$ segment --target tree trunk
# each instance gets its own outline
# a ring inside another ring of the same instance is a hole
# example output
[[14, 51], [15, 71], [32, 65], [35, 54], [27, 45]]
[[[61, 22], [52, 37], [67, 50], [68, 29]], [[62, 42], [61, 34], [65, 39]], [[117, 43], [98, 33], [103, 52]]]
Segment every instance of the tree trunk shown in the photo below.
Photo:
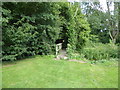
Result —
[[116, 39], [117, 39], [119, 32], [119, 30], [120, 26], [118, 29], [119, 24], [118, 26], [119, 18], [118, 17], [119, 15], [117, 9], [118, 11], [118, 6], [119, 6], [118, 2], [114, 2], [114, 17], [117, 19], [114, 19], [116, 20], [112, 19], [112, 16], [110, 12], [110, 6], [109, 8], [110, 3], [109, 2], [105, 2], [107, 3], [107, 7], [109, 16], [108, 18], [109, 30], [109, 35], [111, 39], [112, 43], [116, 44], [114, 43], [116, 43]]

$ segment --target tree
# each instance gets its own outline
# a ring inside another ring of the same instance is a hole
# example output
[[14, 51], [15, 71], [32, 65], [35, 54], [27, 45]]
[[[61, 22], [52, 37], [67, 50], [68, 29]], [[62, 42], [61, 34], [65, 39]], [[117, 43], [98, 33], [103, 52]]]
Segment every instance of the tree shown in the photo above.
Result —
[[13, 3], [8, 2], [4, 2], [3, 5], [2, 10], [3, 22], [2, 20], [3, 26], [3, 45], [2, 43], [3, 50], [2, 55], [3, 53], [3, 60], [13, 60], [20, 59], [24, 58], [28, 56], [36, 55], [40, 54], [41, 55], [55, 54], [55, 42], [56, 40], [61, 38], [65, 38], [64, 48], [65, 47], [66, 49], [70, 45], [71, 50], [74, 51], [78, 50], [82, 48], [88, 36], [90, 30], [88, 22], [85, 20], [84, 16], [81, 12], [80, 8], [79, 3], [71, 4], [68, 2], [59, 3], [57, 2], [33, 2], [35, 3], [27, 2], [11, 2]]
[[[82, 3], [83, 7], [83, 12], [86, 16], [92, 30], [91, 33], [92, 35], [96, 35], [98, 37], [99, 41], [103, 43], [107, 43], [111, 41], [112, 43], [116, 43], [116, 40], [118, 40], [119, 31], [118, 26], [118, 15], [119, 17], [118, 10], [119, 2], [106, 2], [108, 10], [105, 12], [103, 12], [102, 7], [101, 7], [99, 2], [91, 2], [89, 3]], [[114, 11], [111, 11], [110, 8], [113, 3], [114, 5]], [[93, 41], [95, 39], [94, 37]]]
[[114, 43], [116, 43], [116, 39], [117, 39], [119, 33], [118, 24], [118, 2], [114, 2], [114, 14], [112, 15], [110, 11], [110, 6], [111, 2], [107, 2], [108, 16], [108, 21], [109, 33], [112, 43], [116, 44]]
[[80, 3], [73, 3], [75, 4], [71, 3], [66, 3], [61, 7], [63, 8], [61, 14], [63, 16], [65, 23], [63, 24], [64, 26], [65, 32], [67, 33], [66, 36], [67, 34], [68, 43], [67, 48], [68, 52], [73, 53], [76, 51], [78, 51], [83, 48], [84, 45], [89, 35], [90, 29], [88, 22], [86, 21], [84, 16], [81, 12], [80, 5]]
[[[3, 19], [2, 18], [3, 28], [3, 46], [2, 44], [3, 50], [3, 60], [14, 60], [24, 58], [24, 57], [39, 54], [51, 54], [55, 51], [54, 46], [55, 48], [55, 40], [58, 38], [60, 30], [60, 24], [61, 22], [59, 16], [59, 4], [55, 3], [32, 3], [28, 2], [28, 3], [23, 2], [15, 3], [10, 3], [6, 2], [4, 3], [3, 4], [3, 15], [2, 13]], [[32, 6], [34, 7], [31, 7]]]

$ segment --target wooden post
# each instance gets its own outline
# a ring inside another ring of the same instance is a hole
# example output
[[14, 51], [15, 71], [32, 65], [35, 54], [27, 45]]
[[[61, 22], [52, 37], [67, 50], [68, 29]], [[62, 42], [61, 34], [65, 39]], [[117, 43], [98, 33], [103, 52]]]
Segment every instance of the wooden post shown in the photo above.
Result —
[[60, 44], [56, 44], [56, 58], [59, 52], [62, 48], [62, 43], [58, 43]]

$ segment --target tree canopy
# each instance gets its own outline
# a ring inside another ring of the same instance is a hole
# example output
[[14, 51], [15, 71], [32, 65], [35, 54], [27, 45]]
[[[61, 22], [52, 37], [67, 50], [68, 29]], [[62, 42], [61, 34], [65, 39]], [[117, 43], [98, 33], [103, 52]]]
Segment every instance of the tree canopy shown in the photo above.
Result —
[[38, 54], [42, 55], [53, 54], [55, 53], [55, 42], [57, 39], [64, 38], [65, 40], [64, 46], [65, 48], [69, 47], [68, 53], [70, 49], [71, 50], [73, 51], [78, 50], [77, 48], [81, 49], [88, 37], [90, 32], [90, 28], [88, 23], [84, 16], [81, 12], [80, 5], [79, 3], [72, 4], [68, 2], [4, 2], [2, 6], [2, 18], [3, 16], [2, 23], [2, 27], [3, 37], [2, 44], [3, 50], [2, 52], [3, 56], [3, 60], [14, 60], [23, 58], [27, 56], [37, 55]]

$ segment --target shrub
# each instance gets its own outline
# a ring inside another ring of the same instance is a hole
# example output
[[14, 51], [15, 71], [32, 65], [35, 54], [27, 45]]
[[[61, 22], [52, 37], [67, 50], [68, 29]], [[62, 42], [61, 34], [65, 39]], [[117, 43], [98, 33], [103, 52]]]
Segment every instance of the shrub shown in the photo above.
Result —
[[2, 59], [8, 61], [6, 60], [15, 61], [16, 59], [16, 55], [7, 55], [2, 58]]
[[118, 58], [118, 46], [117, 45], [109, 44], [95, 43], [90, 43], [92, 44], [88, 44], [91, 46], [87, 46], [80, 52], [85, 55], [85, 58], [92, 60], [96, 60], [107, 59], [114, 58]]
[[[52, 54], [55, 50], [55, 45], [54, 43], [56, 39], [58, 39], [60, 31], [61, 20], [59, 16], [60, 12], [60, 10], [59, 12], [60, 7], [58, 3], [23, 3], [23, 2], [21, 3], [12, 3], [3, 3], [2, 10], [2, 37], [3, 35], [2, 40], [2, 60], [7, 61], [12, 61], [35, 55], [40, 54], [40, 55], [45, 54]], [[36, 8], [32, 9], [33, 7], [31, 9], [31, 4], [35, 7], [39, 6], [38, 7], [40, 8], [36, 10]], [[24, 10], [24, 7], [28, 7], [28, 9]], [[14, 6], [11, 8], [8, 6], [10, 6]], [[41, 8], [42, 6], [42, 10]]]

